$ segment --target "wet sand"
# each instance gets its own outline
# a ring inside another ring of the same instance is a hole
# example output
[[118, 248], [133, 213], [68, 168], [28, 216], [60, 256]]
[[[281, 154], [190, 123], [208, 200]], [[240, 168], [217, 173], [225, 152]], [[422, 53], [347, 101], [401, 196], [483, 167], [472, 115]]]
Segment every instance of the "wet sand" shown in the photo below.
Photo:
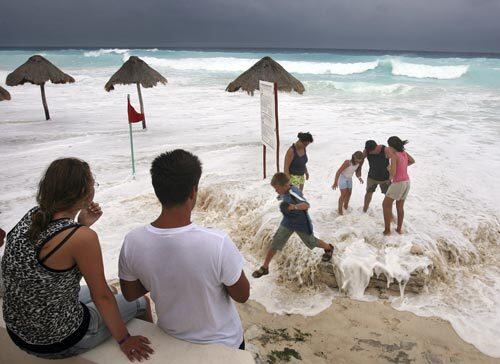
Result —
[[481, 353], [473, 346], [463, 341], [454, 331], [449, 323], [439, 318], [423, 318], [407, 312], [400, 312], [393, 309], [388, 302], [361, 302], [338, 297], [328, 309], [313, 317], [306, 317], [299, 315], [280, 315], [267, 313], [262, 305], [254, 301], [249, 301], [245, 304], [238, 304], [238, 309], [244, 326], [247, 349], [257, 354], [257, 363], [274, 363], [291, 362], [314, 363], [430, 363], [434, 364], [447, 363], [500, 363], [500, 359], [491, 358]]

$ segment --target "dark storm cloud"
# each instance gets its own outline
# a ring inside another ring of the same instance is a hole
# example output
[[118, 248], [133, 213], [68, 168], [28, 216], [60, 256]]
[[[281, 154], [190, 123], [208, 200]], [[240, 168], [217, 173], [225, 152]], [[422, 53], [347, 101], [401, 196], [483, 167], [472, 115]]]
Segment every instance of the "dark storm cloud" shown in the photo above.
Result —
[[119, 46], [123, 47], [144, 46], [276, 47], [319, 48], [400, 49], [466, 51], [500, 51], [500, 0], [175, 0], [0, 0], [0, 46]]

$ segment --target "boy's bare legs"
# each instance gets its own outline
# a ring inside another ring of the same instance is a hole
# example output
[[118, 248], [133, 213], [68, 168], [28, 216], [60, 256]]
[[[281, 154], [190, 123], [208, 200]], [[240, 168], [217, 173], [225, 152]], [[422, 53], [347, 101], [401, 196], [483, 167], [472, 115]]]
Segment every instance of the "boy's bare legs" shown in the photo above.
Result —
[[390, 235], [391, 233], [390, 227], [392, 218], [392, 208], [393, 202], [394, 200], [386, 196], [383, 201], [383, 210], [384, 222], [385, 228], [383, 234], [386, 235]]
[[318, 247], [319, 247], [325, 250], [326, 251], [328, 251], [332, 249], [332, 246], [324, 241], [320, 239], [317, 239], [318, 243]]
[[405, 200], [398, 200], [400, 201], [396, 201], [397, 217], [397, 227], [396, 231], [400, 234], [402, 234], [402, 227], [404, 216], [404, 204]]
[[271, 249], [269, 249], [266, 256], [265, 260], [262, 266], [267, 269], [269, 268], [269, 265], [272, 259], [276, 253], [278, 251]]
[[368, 209], [372, 199], [373, 192], [366, 192], [364, 199], [364, 203], [363, 212], [367, 212]]

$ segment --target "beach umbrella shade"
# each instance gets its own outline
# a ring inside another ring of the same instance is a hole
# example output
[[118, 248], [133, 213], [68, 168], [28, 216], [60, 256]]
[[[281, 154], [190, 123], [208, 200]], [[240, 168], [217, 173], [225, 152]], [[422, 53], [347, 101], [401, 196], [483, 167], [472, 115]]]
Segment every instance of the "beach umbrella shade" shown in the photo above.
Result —
[[252, 67], [243, 73], [227, 86], [226, 91], [230, 92], [234, 92], [241, 89], [249, 94], [253, 96], [255, 90], [259, 90], [259, 80], [276, 83], [279, 91], [289, 92], [294, 91], [301, 94], [305, 91], [303, 84], [297, 79], [289, 73], [277, 62], [270, 57], [266, 56], [253, 65]]
[[0, 86], [0, 101], [9, 100], [11, 99], [10, 93], [6, 90]]
[[[275, 118], [276, 126], [275, 130], [276, 136], [276, 169], [279, 173], [279, 150], [280, 146], [279, 131], [279, 126], [277, 108], [277, 94], [276, 90], [288, 92], [294, 91], [301, 94], [305, 91], [303, 84], [288, 72], [277, 62], [267, 55], [260, 60], [234, 80], [226, 87], [226, 91], [231, 92], [235, 92], [241, 89], [242, 90], [253, 96], [255, 90], [259, 90], [259, 81], [267, 81], [275, 84], [275, 91], [276, 109]], [[264, 179], [266, 175], [266, 147], [263, 143], [263, 155]]]
[[49, 81], [55, 84], [62, 84], [75, 82], [74, 78], [63, 72], [49, 61], [40, 55], [34, 55], [29, 58], [28, 61], [19, 67], [7, 76], [6, 83], [9, 86], [15, 86], [27, 83], [35, 84], [40, 86], [43, 106], [45, 112], [46, 120], [50, 120], [50, 117], [45, 94], [45, 83]]
[[[141, 90], [141, 86], [147, 88], [151, 88], [155, 86], [159, 83], [163, 84], [167, 84], [167, 79], [158, 72], [149, 66], [146, 62], [135, 56], [131, 56], [109, 80], [105, 86], [105, 90], [108, 91], [114, 90], [114, 85], [119, 84], [136, 84], [139, 98], [141, 112], [144, 116], [144, 109]], [[143, 121], [143, 129], [147, 128], [146, 127], [145, 117]]]

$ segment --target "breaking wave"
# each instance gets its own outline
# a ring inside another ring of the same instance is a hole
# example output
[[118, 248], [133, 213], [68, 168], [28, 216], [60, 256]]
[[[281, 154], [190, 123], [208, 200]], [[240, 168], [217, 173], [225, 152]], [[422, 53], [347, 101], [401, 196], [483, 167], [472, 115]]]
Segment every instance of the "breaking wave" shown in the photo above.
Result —
[[116, 49], [101, 49], [93, 51], [88, 51], [84, 52], [84, 56], [87, 57], [99, 57], [103, 55], [110, 54], [126, 54], [131, 50], [127, 49], [120, 49], [114, 48]]
[[447, 79], [458, 79], [468, 72], [469, 66], [467, 65], [445, 66], [434, 66], [422, 64], [410, 63], [402, 62], [398, 60], [391, 60], [392, 74], [398, 76], [403, 76], [415, 78], [429, 78], [446, 80]]
[[[257, 59], [226, 57], [196, 58], [168, 59], [168, 58], [149, 57], [143, 57], [144, 61], [153, 66], [162, 67], [166, 67], [178, 70], [200, 70], [216, 72], [243, 72], [249, 68], [259, 60]], [[290, 72], [301, 74], [319, 74], [346, 75], [363, 73], [376, 68], [380, 62], [376, 61], [368, 62], [346, 63], [312, 62], [298, 61], [280, 61], [279, 63]]]

